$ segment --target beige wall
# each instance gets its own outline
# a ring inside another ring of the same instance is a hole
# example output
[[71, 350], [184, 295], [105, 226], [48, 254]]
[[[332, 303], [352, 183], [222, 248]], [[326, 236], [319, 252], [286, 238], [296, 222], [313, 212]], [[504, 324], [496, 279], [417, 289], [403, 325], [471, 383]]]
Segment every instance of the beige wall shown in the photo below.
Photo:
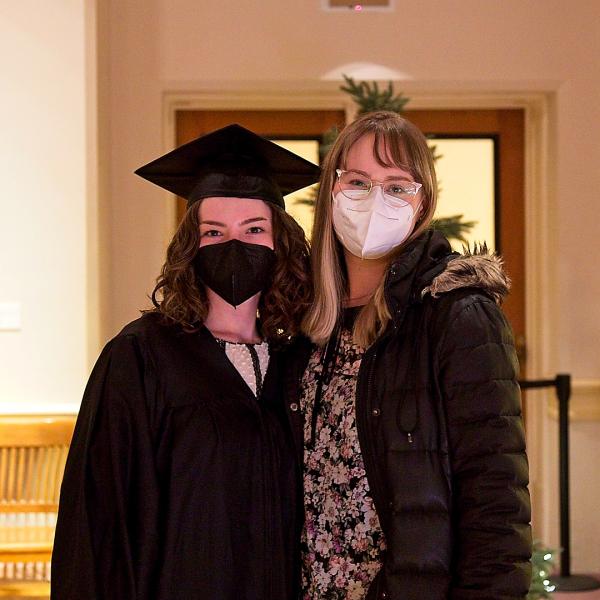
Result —
[[0, 3], [0, 170], [2, 185], [0, 208], [0, 302], [16, 303], [21, 306], [22, 323], [19, 331], [0, 331], [0, 410], [31, 411], [38, 407], [54, 410], [77, 407], [88, 371], [87, 254], [86, 164], [85, 31], [84, 0], [64, 0], [48, 3], [26, 0]]

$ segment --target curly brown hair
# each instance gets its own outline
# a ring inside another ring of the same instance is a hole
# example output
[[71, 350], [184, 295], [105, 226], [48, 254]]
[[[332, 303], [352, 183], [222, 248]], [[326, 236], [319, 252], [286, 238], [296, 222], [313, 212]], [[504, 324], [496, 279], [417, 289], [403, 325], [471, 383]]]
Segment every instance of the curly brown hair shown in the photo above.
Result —
[[[272, 281], [268, 290], [261, 295], [258, 308], [261, 334], [270, 342], [285, 343], [298, 334], [303, 317], [312, 301], [312, 286], [310, 272], [309, 247], [303, 230], [292, 217], [279, 207], [269, 204], [272, 214], [274, 245], [276, 260]], [[151, 311], [161, 313], [168, 321], [178, 323], [187, 331], [196, 331], [208, 316], [208, 301], [204, 285], [197, 281], [192, 264], [200, 243], [200, 200], [192, 205], [185, 214], [167, 249], [166, 259], [151, 297], [155, 308]]]

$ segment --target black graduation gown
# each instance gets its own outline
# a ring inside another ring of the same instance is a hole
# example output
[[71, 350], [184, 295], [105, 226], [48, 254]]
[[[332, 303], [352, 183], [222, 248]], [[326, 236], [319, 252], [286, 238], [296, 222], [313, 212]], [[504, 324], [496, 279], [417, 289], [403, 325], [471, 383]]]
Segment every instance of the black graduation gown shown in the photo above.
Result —
[[277, 353], [272, 353], [261, 398], [257, 399], [205, 327], [196, 333], [184, 333], [179, 326], [162, 324], [158, 314], [149, 313], [129, 325], [105, 347], [93, 371], [85, 392], [64, 475], [52, 563], [52, 600], [272, 600], [292, 597], [295, 496], [294, 459], [279, 400]]

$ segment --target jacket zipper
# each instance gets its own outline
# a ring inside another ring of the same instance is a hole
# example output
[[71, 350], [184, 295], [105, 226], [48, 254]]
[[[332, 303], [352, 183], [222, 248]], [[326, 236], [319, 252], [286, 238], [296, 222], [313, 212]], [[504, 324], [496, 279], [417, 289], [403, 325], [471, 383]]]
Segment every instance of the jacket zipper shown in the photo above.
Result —
[[[371, 348], [373, 354], [369, 356], [369, 349], [365, 354], [358, 373], [356, 402], [357, 424], [358, 436], [366, 474], [374, 504], [384, 535], [387, 539], [389, 532], [389, 525], [388, 508], [384, 501], [385, 497], [372, 441], [373, 437], [371, 433], [369, 415], [371, 408], [371, 393], [377, 355], [377, 348], [378, 342], [375, 342]], [[375, 594], [377, 599], [386, 597], [385, 586], [380, 573]], [[363, 396], [363, 366], [367, 363], [368, 370], [365, 393]], [[384, 561], [382, 555], [382, 566]]]

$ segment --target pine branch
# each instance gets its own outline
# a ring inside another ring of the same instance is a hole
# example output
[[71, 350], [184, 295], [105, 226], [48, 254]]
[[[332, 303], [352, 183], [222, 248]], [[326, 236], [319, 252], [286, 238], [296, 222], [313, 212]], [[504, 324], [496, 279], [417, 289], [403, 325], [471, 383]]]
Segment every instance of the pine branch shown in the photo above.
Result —
[[319, 146], [319, 152], [320, 164], [324, 163], [323, 162], [325, 157], [331, 148], [337, 138], [339, 134], [339, 128], [335, 125], [323, 133], [321, 142]]
[[435, 145], [431, 145], [433, 146], [429, 146], [434, 162], [438, 160], [443, 157], [443, 155], [437, 153], [437, 146]]
[[349, 94], [358, 107], [358, 114], [362, 114], [380, 110], [386, 110], [400, 114], [409, 100], [409, 98], [400, 94], [395, 95], [392, 82], [388, 82], [386, 90], [380, 90], [378, 84], [375, 80], [370, 84], [364, 81], [357, 82], [351, 77], [343, 74], [346, 85], [340, 86], [340, 90]]
[[308, 206], [314, 208], [316, 204], [316, 201], [318, 193], [318, 183], [316, 186], [312, 187], [306, 191], [306, 196], [299, 198], [294, 201], [294, 204]]
[[533, 600], [550, 599], [551, 595], [555, 588], [551, 583], [549, 577], [555, 566], [557, 551], [546, 547], [537, 540], [534, 544], [532, 558], [532, 579], [530, 588], [527, 596], [527, 600]]
[[467, 242], [466, 236], [473, 228], [477, 222], [475, 221], [463, 221], [463, 215], [453, 215], [453, 216], [434, 219], [432, 221], [430, 227], [441, 232], [446, 237], [450, 239], [455, 239], [462, 242]]

